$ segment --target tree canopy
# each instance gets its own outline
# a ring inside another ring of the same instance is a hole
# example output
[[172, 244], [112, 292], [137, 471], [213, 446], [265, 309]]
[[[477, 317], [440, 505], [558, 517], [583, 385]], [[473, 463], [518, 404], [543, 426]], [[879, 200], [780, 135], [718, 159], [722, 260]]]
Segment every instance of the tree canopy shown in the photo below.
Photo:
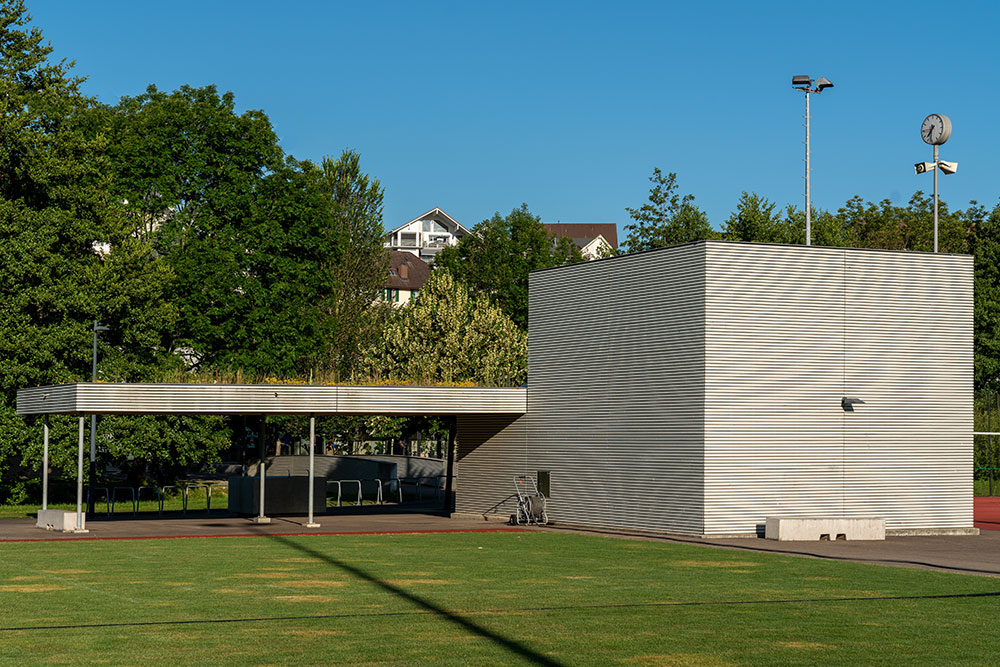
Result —
[[455, 279], [464, 284], [475, 294], [489, 297], [521, 328], [527, 328], [528, 312], [528, 276], [531, 271], [581, 261], [583, 256], [570, 239], [551, 237], [539, 218], [529, 212], [525, 203], [505, 217], [498, 213], [474, 226], [471, 234], [461, 239], [457, 245], [443, 249], [435, 258], [433, 267], [446, 269]]

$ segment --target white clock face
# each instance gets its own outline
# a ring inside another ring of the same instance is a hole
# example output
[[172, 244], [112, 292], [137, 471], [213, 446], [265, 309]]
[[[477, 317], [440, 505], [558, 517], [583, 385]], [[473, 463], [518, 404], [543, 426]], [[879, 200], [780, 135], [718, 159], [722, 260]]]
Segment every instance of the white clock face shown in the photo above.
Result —
[[951, 132], [951, 123], [947, 116], [939, 114], [931, 114], [924, 119], [921, 128], [921, 136], [925, 143], [932, 145], [939, 145], [945, 143], [949, 137]]

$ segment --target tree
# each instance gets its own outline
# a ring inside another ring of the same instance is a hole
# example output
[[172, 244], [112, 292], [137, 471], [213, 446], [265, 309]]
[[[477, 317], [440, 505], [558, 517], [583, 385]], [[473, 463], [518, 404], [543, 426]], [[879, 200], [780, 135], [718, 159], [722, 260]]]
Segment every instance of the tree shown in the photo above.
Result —
[[727, 220], [723, 232], [723, 238], [734, 241], [745, 241], [776, 243], [785, 241], [785, 227], [778, 215], [774, 212], [775, 204], [757, 194], [744, 191], [741, 195], [736, 209]]
[[443, 249], [434, 259], [434, 267], [446, 269], [475, 294], [489, 296], [519, 327], [526, 328], [528, 316], [528, 275], [531, 271], [581, 261], [582, 256], [571, 240], [551, 238], [540, 219], [529, 212], [525, 203], [504, 218], [497, 212], [492, 218], [479, 223], [455, 246]]
[[[166, 298], [166, 287], [172, 276], [169, 266], [153, 253], [148, 239], [136, 235], [129, 214], [112, 191], [113, 164], [108, 136], [109, 111], [79, 92], [80, 79], [70, 76], [70, 64], [48, 62], [50, 52], [38, 28], [25, 29], [30, 20], [21, 1], [0, 4], [0, 104], [3, 108], [0, 197], [0, 337], [0, 472], [7, 472], [0, 499], [25, 500], [28, 489], [36, 484], [41, 445], [39, 420], [14, 415], [16, 388], [90, 379], [91, 324], [95, 318], [112, 327], [100, 337], [102, 379], [151, 379], [159, 368], [175, 361], [158, 343], [176, 320], [176, 311]], [[52, 420], [52, 459], [55, 470], [71, 471], [76, 447], [75, 419], [57, 417]]]
[[974, 349], [975, 384], [978, 390], [989, 388], [994, 391], [1000, 390], [1000, 206], [996, 206], [987, 217], [982, 207], [971, 207], [966, 217], [973, 219], [977, 218], [972, 239], [972, 249], [975, 259]]
[[169, 288], [170, 301], [178, 308], [177, 326], [161, 343], [166, 350], [183, 353], [199, 367], [242, 371], [250, 375], [288, 375], [314, 368], [326, 357], [327, 341], [336, 327], [328, 311], [335, 291], [333, 271], [342, 254], [343, 237], [333, 228], [334, 204], [325, 188], [325, 174], [313, 164], [284, 157], [268, 119], [260, 110], [236, 114], [233, 93], [219, 94], [213, 86], [198, 89], [185, 86], [169, 94], [150, 87], [144, 95], [124, 99], [114, 109], [115, 193], [127, 203], [138, 233], [149, 234], [174, 275]]
[[624, 226], [628, 235], [623, 245], [626, 254], [698, 240], [716, 238], [706, 214], [694, 205], [694, 195], [681, 195], [677, 193], [676, 173], [669, 173], [665, 178], [659, 168], [654, 167], [648, 201], [637, 209], [625, 208], [635, 222]]
[[388, 274], [388, 255], [383, 245], [382, 205], [384, 191], [378, 179], [371, 178], [360, 170], [360, 154], [346, 148], [337, 160], [324, 156], [322, 163], [322, 190], [332, 198], [334, 206], [330, 233], [341, 250], [336, 263], [326, 268], [332, 275], [333, 296], [329, 304], [329, 314], [336, 324], [328, 343], [329, 347], [326, 363], [343, 376], [348, 377], [358, 360], [362, 348], [370, 342], [370, 336], [377, 330], [374, 319], [378, 317], [377, 306], [373, 308], [373, 303]]
[[416, 300], [397, 309], [377, 342], [367, 351], [363, 371], [370, 377], [394, 383], [457, 383], [468, 382], [489, 386], [521, 385], [527, 380], [527, 335], [497, 306], [484, 296], [475, 297], [446, 270], [441, 268], [434, 270]]

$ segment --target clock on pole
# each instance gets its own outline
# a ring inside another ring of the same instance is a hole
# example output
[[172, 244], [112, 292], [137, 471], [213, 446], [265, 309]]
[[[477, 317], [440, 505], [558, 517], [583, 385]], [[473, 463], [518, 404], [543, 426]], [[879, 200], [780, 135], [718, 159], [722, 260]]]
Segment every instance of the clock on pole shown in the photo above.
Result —
[[933, 162], [919, 162], [914, 165], [916, 174], [933, 171], [934, 177], [933, 191], [934, 213], [934, 253], [938, 252], [938, 171], [951, 175], [957, 171], [957, 163], [944, 161], [939, 159], [939, 146], [943, 144], [951, 137], [952, 125], [949, 117], [943, 114], [933, 113], [925, 118], [921, 125], [921, 137], [924, 142], [933, 146]]

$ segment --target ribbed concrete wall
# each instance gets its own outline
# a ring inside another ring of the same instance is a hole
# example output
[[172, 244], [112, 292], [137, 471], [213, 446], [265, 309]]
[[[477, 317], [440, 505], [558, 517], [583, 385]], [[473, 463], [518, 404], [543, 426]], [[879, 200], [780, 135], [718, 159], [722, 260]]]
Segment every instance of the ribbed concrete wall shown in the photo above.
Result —
[[[770, 515], [885, 517], [887, 529], [972, 528], [972, 266], [971, 257], [859, 250], [707, 243], [705, 466], [705, 534], [750, 533]], [[843, 396], [865, 400], [850, 413], [840, 407]]]
[[[970, 257], [796, 246], [702, 242], [647, 253], [534, 273], [531, 277], [528, 414], [509, 429], [497, 429], [460, 442], [460, 509], [478, 513], [510, 493], [510, 475], [548, 469], [551, 474], [550, 518], [558, 522], [697, 534], [753, 534], [769, 515], [884, 517], [888, 530], [961, 529], [972, 527], [972, 263]], [[865, 400], [849, 413], [840, 406], [844, 396]]]
[[514, 493], [513, 476], [526, 473], [527, 467], [526, 432], [526, 417], [508, 417], [497, 415], [458, 415], [457, 420], [455, 466], [455, 511], [459, 513], [482, 514], [488, 513], [506, 517], [514, 513], [515, 504], [507, 497]]

